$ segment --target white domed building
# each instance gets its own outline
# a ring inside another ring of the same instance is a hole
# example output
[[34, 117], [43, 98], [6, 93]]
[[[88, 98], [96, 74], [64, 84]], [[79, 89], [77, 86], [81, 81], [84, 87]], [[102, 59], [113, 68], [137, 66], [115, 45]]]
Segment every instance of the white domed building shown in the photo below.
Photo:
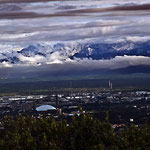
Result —
[[56, 108], [50, 105], [42, 105], [38, 107], [37, 106], [36, 111], [47, 111], [56, 110]]

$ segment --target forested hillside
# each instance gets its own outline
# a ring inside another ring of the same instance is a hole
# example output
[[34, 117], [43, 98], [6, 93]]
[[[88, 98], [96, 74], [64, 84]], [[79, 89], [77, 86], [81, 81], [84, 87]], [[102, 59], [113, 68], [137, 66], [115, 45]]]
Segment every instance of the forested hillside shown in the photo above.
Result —
[[33, 117], [27, 116], [19, 116], [16, 118], [5, 117], [2, 122], [0, 132], [0, 149], [3, 150], [144, 150], [148, 150], [150, 146], [150, 125], [144, 125], [140, 127], [137, 127], [133, 125], [129, 127], [125, 127], [122, 131], [115, 131], [112, 127], [108, 120], [108, 115], [106, 115], [106, 121], [101, 123], [98, 119], [94, 119], [91, 115], [82, 113], [80, 116], [74, 116], [69, 124], [65, 119], [61, 119], [61, 115], [57, 120], [51, 117], [47, 118], [43, 118], [37, 119]]

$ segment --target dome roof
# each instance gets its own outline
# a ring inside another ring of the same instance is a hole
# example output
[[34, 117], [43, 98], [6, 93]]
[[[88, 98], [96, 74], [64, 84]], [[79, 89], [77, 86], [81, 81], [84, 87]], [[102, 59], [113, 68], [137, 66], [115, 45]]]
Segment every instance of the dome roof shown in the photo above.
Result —
[[52, 110], [56, 110], [56, 108], [50, 105], [42, 105], [36, 108], [37, 111], [45, 111]]

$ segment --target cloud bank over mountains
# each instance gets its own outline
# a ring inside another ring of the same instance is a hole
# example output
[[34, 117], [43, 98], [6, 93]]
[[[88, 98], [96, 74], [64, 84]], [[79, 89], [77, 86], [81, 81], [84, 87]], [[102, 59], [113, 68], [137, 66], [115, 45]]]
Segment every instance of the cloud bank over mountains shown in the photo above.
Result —
[[[129, 66], [145, 65], [149, 65], [150, 63], [150, 43], [149, 41], [143, 42], [137, 42], [139, 38], [135, 38], [135, 42], [130, 41], [114, 43], [78, 43], [73, 42], [72, 44], [60, 43], [55, 44], [50, 46], [51, 45], [46, 45], [44, 46], [39, 44], [35, 45], [31, 45], [23, 49], [16, 51], [4, 52], [0, 54], [0, 68], [21, 67], [36, 67], [46, 65], [44, 66], [50, 67], [56, 65], [55, 71], [59, 71], [64, 69], [73, 70], [75, 69], [73, 68], [79, 68], [84, 70], [105, 69], [114, 69], [125, 68]], [[46, 68], [50, 71], [54, 71], [52, 69]], [[130, 39], [128, 36], [128, 40]]]
[[[85, 1], [86, 0], [78, 1], [71, 1], [27, 0], [0, 0], [0, 70], [8, 70], [13, 68], [14, 71], [21, 67], [25, 67], [24, 71], [27, 72], [35, 70], [41, 71], [45, 70], [49, 72], [68, 70], [85, 70], [85, 71], [97, 69], [112, 69], [125, 68], [131, 66], [150, 65], [150, 32], [149, 28], [150, 24], [150, 5], [149, 0], [139, 1], [141, 0], [113, 0], [91, 1], [93, 0]], [[29, 69], [34, 67], [36, 69]]]

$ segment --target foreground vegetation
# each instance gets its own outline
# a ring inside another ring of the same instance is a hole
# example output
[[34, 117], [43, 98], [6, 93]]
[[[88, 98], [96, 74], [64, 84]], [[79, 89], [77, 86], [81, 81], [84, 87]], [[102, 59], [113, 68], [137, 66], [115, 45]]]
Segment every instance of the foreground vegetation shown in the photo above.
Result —
[[0, 133], [0, 149], [3, 150], [148, 150], [150, 146], [150, 125], [144, 125], [140, 127], [136, 127], [132, 124], [130, 127], [126, 127], [121, 131], [114, 131], [111, 124], [108, 121], [108, 115], [105, 122], [101, 122], [98, 120], [93, 118], [91, 115], [85, 114], [81, 111], [81, 116], [75, 116], [72, 118], [72, 122], [68, 124], [66, 120], [61, 118], [61, 117], [56, 120], [50, 117], [48, 118], [43, 118], [37, 119], [33, 117], [25, 116], [20, 116], [14, 119], [9, 117], [5, 117], [2, 122]]

